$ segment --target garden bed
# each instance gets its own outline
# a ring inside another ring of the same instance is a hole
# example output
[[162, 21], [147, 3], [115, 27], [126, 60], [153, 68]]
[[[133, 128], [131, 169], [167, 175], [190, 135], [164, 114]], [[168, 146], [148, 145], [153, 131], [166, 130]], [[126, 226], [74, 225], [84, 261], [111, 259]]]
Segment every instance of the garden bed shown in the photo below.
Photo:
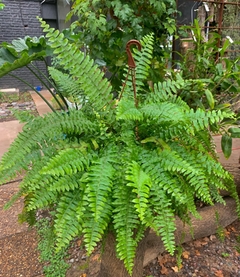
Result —
[[29, 92], [12, 93], [6, 92], [1, 92], [0, 90], [0, 122], [7, 121], [16, 120], [16, 118], [13, 113], [13, 110], [29, 111], [30, 113], [34, 115], [38, 115], [38, 113], [34, 102]]

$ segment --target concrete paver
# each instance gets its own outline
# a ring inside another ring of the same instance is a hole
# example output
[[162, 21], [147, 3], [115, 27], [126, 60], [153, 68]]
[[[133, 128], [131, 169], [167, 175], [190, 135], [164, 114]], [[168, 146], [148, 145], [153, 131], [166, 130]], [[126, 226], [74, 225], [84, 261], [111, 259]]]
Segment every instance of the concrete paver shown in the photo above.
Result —
[[233, 139], [232, 148], [232, 153], [228, 160], [226, 159], [223, 154], [221, 147], [221, 135], [219, 135], [213, 137], [216, 147], [216, 151], [219, 158], [219, 161], [223, 164], [239, 164], [240, 152], [240, 140], [239, 138], [235, 138]]
[[[20, 131], [22, 130], [23, 124], [20, 124], [19, 121], [15, 120], [14, 121], [0, 122], [0, 160], [3, 155], [8, 149], [10, 145], [14, 140], [17, 136]], [[41, 116], [49, 112], [51, 112], [51, 110], [39, 95], [38, 96], [36, 92], [30, 92], [37, 109], [38, 112]], [[51, 101], [52, 97], [52, 95], [46, 90], [44, 90], [40, 93], [49, 101]]]
[[[34, 102], [35, 102], [36, 107], [39, 114], [41, 116], [49, 112], [53, 112], [52, 111], [48, 105], [46, 103], [36, 92], [32, 91], [30, 92]], [[49, 91], [47, 90], [43, 90], [39, 92], [47, 101], [51, 103], [52, 98], [53, 98]]]
[[19, 132], [21, 132], [23, 125], [24, 124], [20, 124], [19, 121], [15, 120], [14, 121], [0, 122], [0, 159], [3, 155], [8, 149], [10, 145], [14, 140], [17, 136]]

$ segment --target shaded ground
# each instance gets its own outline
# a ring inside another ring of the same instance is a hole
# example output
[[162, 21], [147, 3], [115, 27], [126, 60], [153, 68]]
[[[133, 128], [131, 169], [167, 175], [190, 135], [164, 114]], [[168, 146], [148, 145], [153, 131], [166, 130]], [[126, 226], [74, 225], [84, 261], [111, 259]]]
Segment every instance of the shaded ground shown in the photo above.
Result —
[[169, 254], [161, 255], [153, 262], [145, 268], [145, 276], [151, 275], [155, 277], [165, 276], [174, 277], [185, 277], [189, 276], [202, 277], [240, 277], [240, 221], [238, 220], [225, 229], [219, 230], [218, 234], [203, 238], [183, 245], [180, 270], [177, 266], [177, 257], [171, 257]]
[[15, 277], [19, 276], [26, 277], [43, 277], [42, 272], [42, 266], [38, 260], [39, 253], [37, 251], [37, 243], [36, 234], [35, 230], [29, 230], [27, 224], [18, 224], [18, 215], [21, 211], [23, 206], [23, 200], [18, 200], [11, 209], [7, 210], [3, 210], [3, 205], [10, 199], [12, 195], [16, 193], [18, 189], [18, 182], [14, 182], [0, 187], [0, 277]]
[[[183, 244], [182, 249], [182, 254], [173, 256], [173, 257], [166, 253], [160, 255], [151, 263], [145, 267], [143, 277], [151, 276], [154, 277], [165, 277], [163, 276], [173, 277], [240, 277], [240, 221], [238, 220], [226, 228], [219, 230], [218, 234], [209, 236], [189, 243]], [[99, 264], [100, 255], [98, 250], [90, 259], [90, 263], [89, 265], [83, 250], [79, 251], [80, 240], [76, 240], [69, 251], [70, 255], [68, 259], [71, 263], [71, 267], [68, 272], [67, 277], [95, 277]], [[179, 259], [180, 268], [178, 268], [178, 258]]]
[[[219, 229], [218, 234], [203, 238], [183, 245], [180, 270], [177, 266], [177, 255], [173, 257], [166, 253], [160, 256], [147, 266], [145, 268], [143, 277], [149, 276], [156, 277], [166, 276], [173, 277], [240, 277], [240, 221], [238, 220], [224, 229]], [[27, 225], [22, 225], [18, 224], [17, 214], [21, 211], [23, 203], [20, 199], [11, 210], [3, 211], [2, 209], [3, 203], [7, 201], [17, 190], [18, 182], [14, 182], [0, 187], [0, 277], [13, 277], [17, 276], [32, 277], [44, 277], [41, 265], [39, 261], [39, 254], [37, 250], [37, 236], [35, 230], [28, 230]], [[75, 239], [70, 247], [67, 260], [71, 266], [67, 273], [66, 277], [95, 277], [98, 270], [100, 257], [100, 246], [88, 261], [85, 251], [81, 248], [81, 239]]]

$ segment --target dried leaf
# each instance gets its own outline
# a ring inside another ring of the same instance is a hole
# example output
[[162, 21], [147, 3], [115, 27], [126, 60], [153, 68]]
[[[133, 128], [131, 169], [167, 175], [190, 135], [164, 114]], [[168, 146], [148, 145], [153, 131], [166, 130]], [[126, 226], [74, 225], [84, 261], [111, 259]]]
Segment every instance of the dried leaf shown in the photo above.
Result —
[[238, 257], [240, 256], [240, 253], [238, 251], [234, 251], [234, 255]]
[[83, 240], [79, 239], [77, 241], [77, 246], [80, 247], [82, 243], [82, 241]]
[[225, 229], [224, 228], [224, 233], [225, 237], [229, 238], [230, 236], [230, 232]]
[[174, 272], [179, 272], [181, 270], [182, 266], [182, 264], [179, 268], [178, 266], [171, 267]]
[[92, 256], [90, 260], [93, 261], [99, 261], [100, 259], [100, 254], [97, 254], [93, 256], [93, 258]]
[[230, 228], [229, 226], [230, 231], [234, 232], [235, 234], [237, 232], [235, 228], [236, 227], [231, 226]]
[[85, 273], [83, 274], [81, 274], [80, 277], [87, 277], [87, 274]]
[[184, 259], [188, 259], [190, 254], [190, 252], [186, 251], [185, 250], [182, 254], [182, 256]]
[[197, 250], [195, 250], [195, 254], [196, 256], [200, 256], [201, 255], [199, 251]]
[[224, 276], [221, 270], [216, 270], [218, 271], [214, 271], [216, 272], [214, 273], [216, 277], [224, 277]]
[[161, 271], [160, 269], [161, 274], [166, 275], [170, 274], [169, 273], [168, 269], [163, 265], [161, 265]]
[[168, 270], [165, 266], [164, 263], [168, 261], [168, 259], [169, 255], [160, 256], [162, 255], [158, 256], [158, 260], [160, 267], [161, 265], [161, 271], [160, 269], [161, 274], [166, 275], [168, 275], [169, 271]]
[[208, 244], [209, 240], [209, 238], [205, 237], [205, 238], [194, 241], [194, 245], [195, 247], [199, 247], [199, 248], [203, 246], [204, 245]]
[[216, 236], [214, 235], [210, 235], [209, 239], [212, 241], [216, 239]]

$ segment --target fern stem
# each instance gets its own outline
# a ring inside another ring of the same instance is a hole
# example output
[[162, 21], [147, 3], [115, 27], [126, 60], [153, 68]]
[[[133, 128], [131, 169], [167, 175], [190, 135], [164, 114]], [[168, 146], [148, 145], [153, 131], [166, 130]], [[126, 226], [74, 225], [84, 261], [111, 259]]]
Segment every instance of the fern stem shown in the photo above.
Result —
[[[46, 87], [53, 97], [59, 106], [61, 110], [64, 110], [64, 108], [59, 101], [56, 96], [53, 92], [49, 86], [43, 79], [39, 77], [37, 73], [27, 65], [26, 66], [37, 79]], [[51, 83], [47, 77], [45, 78], [47, 79], [49, 83]], [[34, 67], [33, 63], [32, 66], [36, 69], [36, 67]], [[40, 72], [41, 72], [38, 68], [37, 70]]]
[[[50, 80], [47, 76], [32, 63], [31, 65], [36, 69], [39, 73], [40, 74], [50, 83], [57, 92], [57, 93], [60, 97], [61, 99], [64, 103], [67, 108], [68, 108], [68, 105], [65, 99], [62, 94], [58, 89], [54, 82], [55, 81], [51, 82]], [[47, 69], [48, 66], [44, 58], [42, 59], [45, 63]], [[55, 95], [49, 87], [48, 90], [53, 93], [53, 98]], [[57, 98], [54, 99], [57, 100]]]
[[10, 76], [17, 79], [22, 82], [28, 86], [40, 96], [43, 100], [49, 107], [53, 112], [56, 112], [54, 108], [51, 105], [45, 98], [42, 94], [37, 91], [31, 84], [19, 77], [13, 74], [9, 73], [9, 77]]
[[[135, 68], [132, 68], [131, 71], [132, 81], [132, 85], [133, 87], [134, 97], [135, 106], [137, 109], [138, 105], [137, 95], [136, 86], [136, 73]], [[138, 123], [136, 120], [135, 135], [137, 140], [141, 139], [139, 137], [138, 125]]]

